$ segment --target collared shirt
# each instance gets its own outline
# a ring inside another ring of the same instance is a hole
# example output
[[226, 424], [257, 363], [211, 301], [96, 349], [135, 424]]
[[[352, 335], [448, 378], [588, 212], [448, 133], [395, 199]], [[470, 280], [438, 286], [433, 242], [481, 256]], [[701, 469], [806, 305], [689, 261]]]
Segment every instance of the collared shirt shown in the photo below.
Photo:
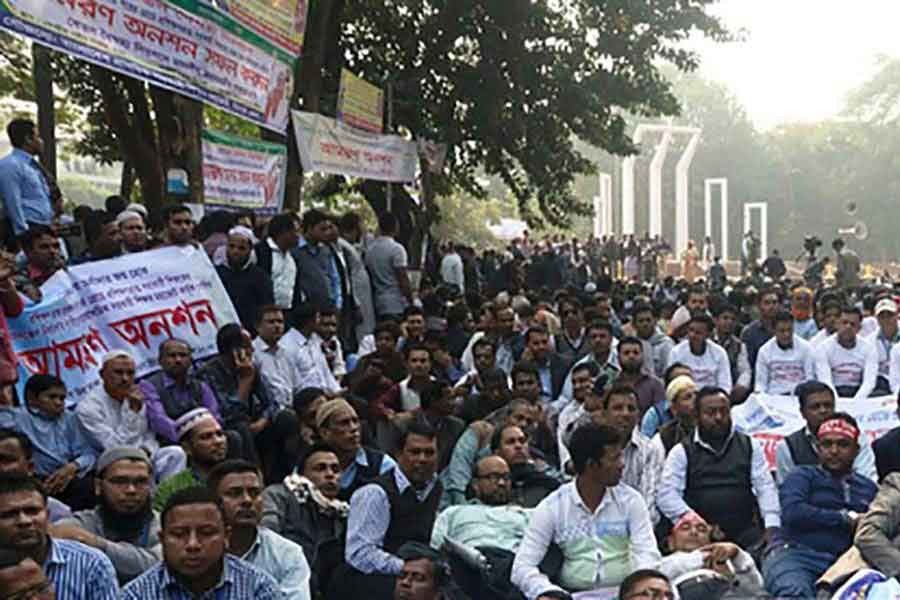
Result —
[[77, 404], [75, 412], [81, 424], [87, 432], [93, 444], [99, 451], [118, 446], [130, 446], [144, 449], [152, 454], [160, 447], [150, 428], [146, 417], [147, 404], [143, 401], [139, 411], [133, 411], [128, 400], [119, 401], [112, 398], [101, 384], [93, 393], [83, 399]]
[[889, 376], [890, 364], [890, 356], [893, 348], [900, 340], [900, 331], [897, 332], [891, 340], [887, 338], [879, 327], [876, 331], [865, 338], [873, 345], [874, 345], [878, 353], [878, 375], [886, 378]]
[[[348, 489], [353, 483], [356, 478], [358, 469], [368, 467], [368, 459], [365, 451], [362, 447], [358, 450], [355, 459], [342, 471], [339, 479], [340, 489], [343, 490]], [[383, 457], [379, 473], [381, 476], [397, 466], [395, 461], [386, 453]]]
[[647, 506], [649, 515], [654, 523], [658, 521], [656, 506], [657, 489], [665, 460], [664, 452], [660, 452], [658, 447], [651, 443], [651, 439], [643, 435], [636, 426], [632, 431], [631, 436], [623, 450], [623, 457], [625, 466], [621, 480], [621, 483], [628, 485], [641, 494]]
[[289, 251], [283, 252], [271, 238], [267, 238], [267, 242], [272, 254], [272, 260], [271, 275], [275, 304], [281, 308], [288, 310], [292, 308], [297, 269], [295, 260]]
[[33, 460], [36, 474], [42, 477], [48, 476], [72, 461], [77, 464], [79, 477], [86, 475], [94, 466], [97, 456], [74, 412], [66, 409], [59, 418], [51, 419], [23, 406], [18, 407], [0, 407], [0, 427], [15, 430], [28, 437], [33, 447]]
[[[679, 444], [672, 448], [666, 459], [657, 494], [657, 506], [663, 516], [674, 522], [691, 509], [684, 500], [684, 494], [687, 484], [688, 461], [684, 446]], [[752, 493], [756, 497], [766, 528], [779, 527], [781, 523], [780, 506], [776, 487], [769, 470], [762, 447], [754, 438], [750, 438], [752, 455], [751, 470], [751, 483]], [[692, 441], [712, 452], [716, 451], [700, 437], [699, 430], [695, 430]], [[732, 428], [731, 436], [736, 435]]]
[[335, 392], [341, 388], [329, 368], [327, 359], [322, 351], [321, 346], [315, 343], [312, 335], [308, 338], [296, 329], [292, 328], [281, 339], [282, 343], [294, 354], [299, 380], [297, 384], [299, 389], [310, 387], [317, 387], [326, 391]]
[[119, 589], [115, 570], [109, 559], [100, 551], [70, 540], [50, 538], [50, 552], [43, 568], [48, 581], [54, 585], [57, 600], [119, 600]]
[[[379, 484], [369, 484], [357, 490], [351, 497], [346, 539], [345, 560], [349, 565], [365, 574], [375, 574], [398, 575], [402, 570], [404, 560], [381, 549], [390, 524], [391, 505], [386, 492]], [[396, 467], [393, 472], [398, 492], [402, 494], [412, 485], [400, 469]], [[438, 478], [434, 477], [425, 487], [415, 492], [418, 502], [423, 502], [432, 491]]]
[[575, 367], [584, 364], [594, 364], [598, 369], [598, 374], [594, 381], [604, 376], [607, 376], [607, 387], [616, 379], [621, 369], [618, 362], [617, 350], [618, 346], [618, 341], [614, 339], [608, 356], [606, 360], [603, 364], [596, 360], [594, 353], [592, 352], [573, 364], [569, 371], [560, 394], [560, 398], [556, 402], [559, 410], [573, 398], [572, 379], [572, 373]]
[[[860, 448], [852, 466], [854, 471], [876, 483], [878, 483], [875, 455], [868, 436], [863, 434], [858, 440]], [[786, 441], [782, 439], [777, 444], [775, 450], [776, 468], [775, 475], [777, 484], [781, 485], [789, 474], [796, 466]], [[804, 426], [804, 432], [816, 453], [818, 445], [815, 438], [808, 428]]]
[[51, 224], [54, 213], [50, 196], [50, 188], [34, 157], [21, 149], [14, 148], [11, 153], [0, 161], [0, 193], [7, 217], [13, 226], [14, 233], [18, 235], [26, 231], [28, 221], [47, 225]]
[[802, 321], [794, 320], [794, 327], [795, 335], [809, 342], [819, 331], [814, 318], [810, 317], [807, 319]]
[[490, 452], [489, 448], [481, 448], [478, 432], [469, 426], [458, 439], [452, 451], [450, 461], [446, 469], [441, 474], [441, 480], [444, 491], [440, 505], [442, 507], [464, 504], [466, 500], [466, 490], [471, 480], [476, 462], [482, 455], [482, 451]]
[[[139, 389], [143, 393], [147, 420], [150, 428], [155, 434], [172, 443], [179, 443], [175, 425], [176, 419], [169, 417], [163, 405], [159, 394], [154, 386], [149, 380], [145, 379], [138, 384]], [[191, 395], [191, 385], [180, 387], [174, 379], [163, 373], [162, 378], [162, 386], [181, 404], [187, 405], [197, 401]], [[221, 424], [222, 421], [219, 403], [213, 391], [207, 383], [202, 381], [197, 381], [200, 387], [201, 395], [200, 407], [207, 408]], [[186, 384], [195, 376], [188, 374]]]
[[336, 380], [341, 378], [347, 374], [347, 369], [342, 344], [337, 335], [333, 336], [327, 340], [323, 339], [317, 332], [313, 332], [310, 336], [311, 343], [315, 344], [320, 348], [330, 370]]
[[283, 596], [271, 576], [252, 565], [231, 555], [225, 555], [223, 565], [223, 572], [219, 581], [213, 589], [199, 596], [192, 593], [183, 586], [169, 570], [163, 561], [126, 586], [122, 595], [122, 600], [281, 600]]
[[241, 558], [269, 575], [277, 582], [285, 600], [310, 600], [309, 582], [310, 578], [310, 569], [301, 547], [293, 542], [264, 527], [257, 527], [257, 536], [252, 546]]
[[271, 398], [280, 409], [291, 408], [292, 404], [294, 391], [303, 389], [298, 357], [287, 347], [282, 338], [271, 345], [259, 336], [252, 341], [254, 363], [262, 378], [263, 384], [267, 389]]
[[483, 504], [476, 498], [463, 505], [449, 507], [440, 513], [435, 522], [430, 543], [433, 548], [439, 550], [447, 538], [471, 548], [486, 546], [500, 548], [514, 553], [518, 548], [525, 532], [532, 510], [510, 504], [491, 506]]
[[565, 548], [594, 547], [592, 559], [597, 564], [592, 589], [618, 585], [632, 571], [643, 568], [655, 568], [661, 559], [653, 531], [653, 527], [645, 504], [639, 493], [623, 484], [607, 489], [597, 509], [592, 512], [584, 503], [574, 481], [564, 485], [544, 499], [534, 510], [512, 566], [511, 580], [525, 595], [528, 600], [533, 600], [542, 594], [563, 589], [552, 583], [538, 568], [552, 542]]

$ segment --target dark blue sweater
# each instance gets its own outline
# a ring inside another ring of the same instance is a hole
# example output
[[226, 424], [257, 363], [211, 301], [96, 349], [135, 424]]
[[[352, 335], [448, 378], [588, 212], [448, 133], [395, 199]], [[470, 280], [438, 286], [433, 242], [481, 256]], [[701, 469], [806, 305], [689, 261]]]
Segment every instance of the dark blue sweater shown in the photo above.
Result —
[[780, 488], [779, 492], [782, 514], [782, 536], [785, 542], [799, 544], [815, 550], [839, 556], [849, 548], [853, 539], [848, 520], [842, 511], [866, 512], [877, 491], [877, 486], [867, 478], [854, 472], [843, 478], [836, 477], [822, 467], [818, 466], [799, 466], [790, 472]]

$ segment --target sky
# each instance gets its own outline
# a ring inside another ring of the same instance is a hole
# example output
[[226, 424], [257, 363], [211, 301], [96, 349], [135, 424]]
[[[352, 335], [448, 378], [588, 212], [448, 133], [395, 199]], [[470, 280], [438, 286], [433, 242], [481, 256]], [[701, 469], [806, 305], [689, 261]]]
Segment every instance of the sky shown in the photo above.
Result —
[[839, 115], [846, 94], [875, 73], [875, 58], [879, 53], [900, 58], [900, 36], [896, 30], [900, 19], [900, 2], [892, 0], [722, 0], [713, 10], [731, 30], [745, 30], [745, 41], [723, 44], [705, 41], [693, 44], [701, 56], [700, 75], [726, 84], [744, 105], [757, 127], [767, 129], [784, 122], [816, 121]]

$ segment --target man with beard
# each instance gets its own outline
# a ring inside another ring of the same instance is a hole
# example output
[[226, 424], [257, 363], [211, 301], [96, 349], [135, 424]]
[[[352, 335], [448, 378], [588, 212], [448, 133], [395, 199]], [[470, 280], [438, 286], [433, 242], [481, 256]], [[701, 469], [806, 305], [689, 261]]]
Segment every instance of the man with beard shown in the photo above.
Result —
[[616, 384], [626, 385], [632, 388], [637, 396], [640, 411], [642, 415], [655, 406], [663, 406], [665, 402], [665, 389], [661, 380], [650, 372], [646, 371], [643, 353], [644, 347], [638, 338], [629, 336], [621, 339], [618, 346], [618, 360], [621, 371], [615, 380]]
[[817, 432], [820, 461], [818, 465], [806, 465], [795, 468], [786, 478], [780, 489], [783, 525], [780, 534], [782, 543], [765, 557], [763, 570], [768, 592], [779, 598], [798, 597], [811, 598], [816, 596], [816, 582], [835, 561], [851, 547], [862, 514], [866, 513], [878, 490], [876, 484], [853, 471], [853, 464], [858, 453], [860, 430], [854, 418], [844, 413], [835, 413], [821, 424]]
[[437, 436], [435, 431], [420, 423], [415, 423], [406, 431], [397, 456], [398, 467], [355, 492], [351, 500], [345, 556], [346, 564], [335, 576], [329, 598], [367, 597], [376, 600], [388, 600], [392, 597], [396, 578], [403, 570], [405, 562], [395, 554], [404, 543], [412, 541], [427, 544], [430, 538], [442, 490], [441, 483], [436, 479], [437, 456]]
[[182, 490], [171, 496], [160, 516], [162, 527], [161, 538], [164, 560], [127, 585], [122, 594], [122, 600], [171, 600], [187, 598], [208, 598], [218, 600], [279, 600], [283, 597], [274, 578], [256, 567], [228, 553], [228, 532], [222, 507], [217, 497], [205, 487], [193, 486]]
[[31, 477], [15, 475], [0, 476], [0, 547], [18, 552], [43, 567], [47, 579], [54, 586], [57, 600], [118, 600], [119, 592], [115, 569], [110, 561], [102, 552], [79, 543], [63, 539], [54, 539], [48, 532], [46, 497], [39, 483]]
[[180, 417], [176, 423], [179, 440], [188, 458], [188, 468], [163, 481], [157, 490], [154, 501], [154, 507], [158, 512], [163, 509], [169, 497], [179, 490], [204, 483], [211, 469], [226, 458], [228, 443], [227, 437], [215, 417], [205, 408], [197, 408]]
[[496, 428], [491, 439], [491, 449], [494, 454], [502, 458], [510, 468], [512, 496], [514, 502], [526, 508], [533, 508], [550, 493], [558, 488], [563, 477], [545, 461], [532, 457], [528, 435], [520, 428], [514, 425], [506, 425]]
[[312, 591], [327, 589], [331, 571], [342, 562], [349, 504], [338, 499], [341, 468], [337, 455], [327, 446], [319, 444], [309, 447], [297, 462], [297, 472], [288, 476], [281, 482], [267, 487], [263, 492], [261, 525], [301, 546], [311, 570], [310, 587]]
[[645, 364], [656, 377], [662, 378], [669, 363], [668, 356], [675, 342], [659, 329], [657, 316], [650, 304], [637, 304], [632, 311], [632, 324], [635, 334], [641, 341], [644, 346], [643, 358]]
[[228, 231], [226, 259], [222, 264], [217, 263], [216, 270], [237, 313], [241, 324], [246, 328], [250, 329], [254, 327], [261, 307], [273, 304], [274, 300], [273, 285], [270, 275], [258, 266], [252, 255], [256, 238], [251, 230], [242, 226], [235, 226]]
[[115, 221], [119, 229], [121, 241], [121, 253], [126, 254], [141, 252], [147, 249], [148, 241], [145, 222], [143, 216], [135, 211], [127, 210], [118, 214]]
[[730, 363], [727, 354], [723, 348], [709, 339], [714, 329], [713, 319], [704, 313], [699, 313], [691, 316], [688, 325], [688, 337], [673, 348], [669, 358], [671, 364], [678, 362], [685, 364], [690, 368], [694, 379], [699, 387], [709, 386], [723, 388], [729, 395], [732, 389], [732, 379]]
[[103, 552], [113, 564], [120, 584], [124, 585], [158, 562], [162, 557], [159, 545], [159, 520], [151, 508], [151, 490], [153, 475], [151, 464], [143, 450], [137, 448], [121, 446], [110, 448], [101, 455], [97, 462], [97, 475], [94, 480], [99, 506], [93, 509], [76, 512], [69, 518], [50, 526], [50, 534], [56, 539], [67, 539], [79, 542]]
[[851, 397], [855, 400], [865, 400], [874, 390], [877, 382], [878, 368], [878, 353], [874, 345], [867, 340], [859, 337], [862, 315], [858, 307], [848, 306], [842, 310], [837, 335], [826, 340], [814, 348], [817, 379], [835, 390], [839, 397]]
[[431, 546], [439, 551], [447, 538], [470, 548], [487, 547], [498, 548], [514, 553], [519, 546], [528, 522], [529, 511], [522, 507], [511, 504], [511, 468], [501, 456], [494, 455], [483, 458], [477, 463], [471, 485], [475, 498], [463, 505], [449, 507], [438, 515], [431, 537]]
[[75, 411], [93, 446], [100, 452], [113, 447], [127, 446], [142, 449], [153, 462], [153, 469], [159, 481], [184, 469], [186, 458], [183, 451], [177, 446], [160, 447], [148, 424], [144, 396], [135, 382], [135, 362], [125, 350], [116, 350], [106, 354], [101, 360], [100, 377], [103, 385], [78, 403]]
[[696, 397], [697, 427], [692, 438], [674, 447], [667, 456], [658, 492], [657, 501], [660, 512], [672, 522], [676, 522], [686, 513], [693, 510], [709, 522], [718, 523], [729, 540], [748, 550], [763, 541], [769, 542], [773, 530], [781, 525], [780, 508], [776, 488], [768, 468], [762, 447], [756, 440], [735, 430], [731, 419], [729, 398], [724, 390], [712, 387], [701, 388]]
[[228, 534], [228, 552], [255, 566], [272, 577], [278, 584], [285, 600], [310, 600], [309, 584], [310, 570], [301, 547], [293, 542], [260, 525], [263, 502], [263, 483], [261, 474], [254, 464], [241, 460], [228, 460], [213, 468], [207, 481], [208, 488], [218, 497], [222, 507]]

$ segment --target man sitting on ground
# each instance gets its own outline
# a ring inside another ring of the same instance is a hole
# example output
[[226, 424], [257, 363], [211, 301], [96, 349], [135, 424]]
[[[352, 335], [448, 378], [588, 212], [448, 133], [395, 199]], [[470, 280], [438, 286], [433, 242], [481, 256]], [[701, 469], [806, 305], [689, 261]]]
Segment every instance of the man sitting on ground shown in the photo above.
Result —
[[727, 354], [723, 348], [709, 339], [714, 327], [712, 318], [703, 312], [691, 316], [688, 326], [688, 333], [687, 338], [674, 347], [669, 357], [670, 363], [679, 362], [683, 363], [690, 368], [695, 382], [699, 387], [710, 386], [719, 387], [730, 394], [732, 387], [732, 379], [730, 363]]
[[152, 467], [146, 454], [142, 449], [127, 447], [114, 447], [105, 451], [97, 460], [97, 475], [94, 481], [99, 504], [95, 509], [76, 512], [71, 517], [51, 526], [50, 533], [55, 538], [77, 541], [103, 552], [110, 560], [115, 568], [120, 584], [124, 585], [158, 562], [162, 559], [159, 537], [159, 520], [151, 506]]
[[758, 354], [755, 375], [755, 392], [773, 395], [793, 395], [796, 387], [803, 382], [815, 379], [815, 361], [812, 349], [808, 342], [795, 335], [794, 330], [794, 318], [789, 312], [781, 311], [775, 315], [774, 337], [761, 346]]
[[399, 441], [412, 423], [423, 422], [433, 429], [438, 432], [438, 471], [442, 472], [449, 462], [454, 446], [466, 427], [465, 423], [459, 418], [453, 415], [456, 407], [448, 381], [433, 381], [426, 384], [420, 393], [420, 407], [404, 414], [396, 415], [391, 424], [391, 434], [389, 438], [391, 442], [388, 449], [391, 454], [395, 454], [399, 449]]
[[23, 554], [12, 549], [0, 549], [0, 597], [10, 599], [55, 600], [55, 594], [52, 583], [48, 580], [41, 565]]
[[619, 587], [618, 599], [623, 600], [671, 600], [675, 598], [672, 586], [664, 573], [651, 569], [639, 569], [626, 577]]
[[[34, 477], [33, 447], [28, 437], [22, 433], [9, 429], [0, 428], [0, 476], [13, 475]], [[48, 521], [54, 523], [71, 516], [72, 512], [68, 506], [56, 499], [48, 496], [47, 503]]]
[[492, 452], [505, 460], [511, 470], [512, 502], [526, 508], [533, 508], [549, 494], [556, 490], [564, 478], [544, 460], [532, 458], [528, 435], [519, 427], [512, 425], [505, 425], [495, 429], [491, 441]]
[[851, 545], [861, 515], [867, 511], [877, 492], [877, 486], [866, 478], [853, 472], [853, 464], [859, 449], [858, 441], [860, 433], [856, 420], [844, 413], [835, 413], [818, 427], [817, 436], [820, 452], [820, 462], [817, 466], [806, 465], [795, 468], [786, 478], [780, 489], [783, 523], [780, 535], [784, 543], [766, 556], [763, 566], [767, 589], [776, 597], [796, 597], [811, 598], [816, 596], [816, 582], [824, 573]]
[[868, 398], [875, 388], [878, 374], [878, 353], [874, 346], [868, 341], [858, 336], [863, 316], [858, 308], [850, 306], [842, 310], [837, 334], [827, 339], [815, 348], [816, 368], [817, 379], [834, 389], [838, 396], [860, 400]]

